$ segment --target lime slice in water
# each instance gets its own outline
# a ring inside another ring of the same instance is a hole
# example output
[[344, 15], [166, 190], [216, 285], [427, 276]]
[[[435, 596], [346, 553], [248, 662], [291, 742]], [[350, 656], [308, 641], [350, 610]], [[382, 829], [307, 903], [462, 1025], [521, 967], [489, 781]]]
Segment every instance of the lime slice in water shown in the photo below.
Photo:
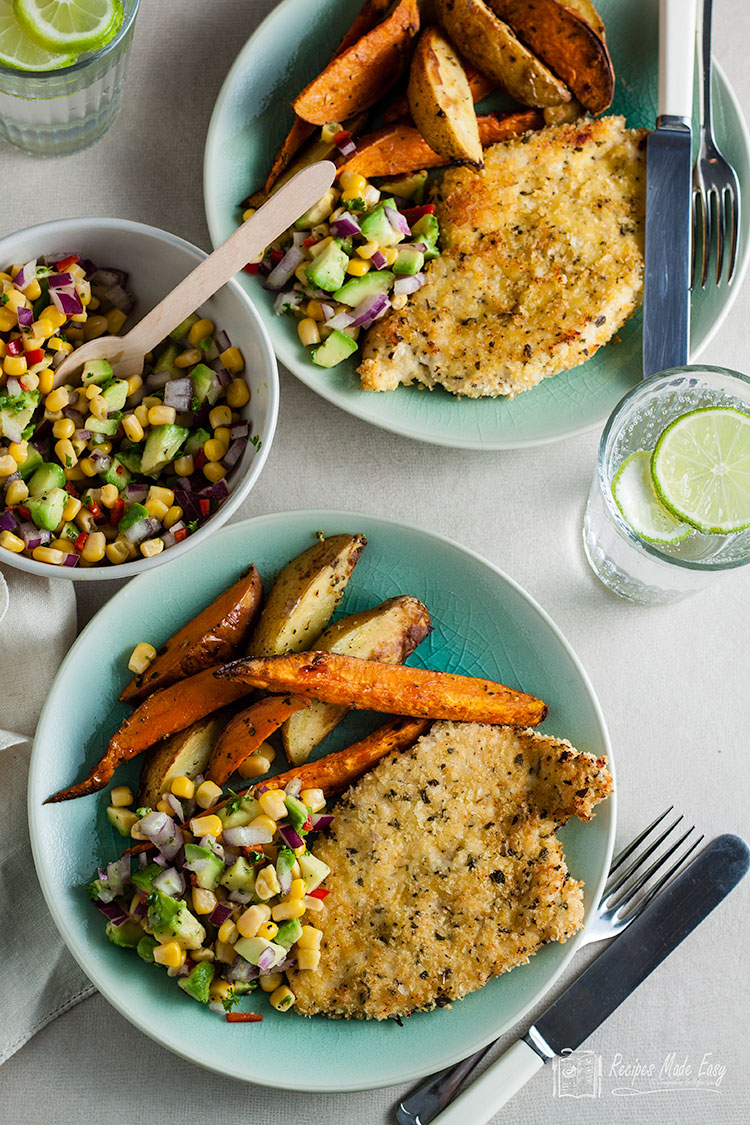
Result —
[[97, 50], [106, 45], [117, 33], [122, 23], [123, 13], [121, 0], [14, 0], [13, 9], [19, 24], [29, 37], [41, 47], [51, 51], [63, 51], [79, 53]]
[[676, 518], [687, 521], [702, 532], [710, 534], [729, 534], [750, 526], [750, 416], [730, 407], [710, 407], [695, 410], [679, 417], [661, 434], [653, 454], [651, 468], [654, 485], [661, 500]]
[[0, 0], [0, 65], [16, 69], [30, 71], [47, 71], [59, 69], [70, 65], [75, 61], [76, 55], [69, 52], [51, 52], [41, 47], [27, 36], [19, 24], [14, 13], [12, 0]]
[[630, 455], [620, 467], [612, 483], [613, 496], [623, 517], [630, 527], [644, 540], [661, 544], [671, 544], [681, 541], [691, 534], [693, 530], [691, 526], [674, 518], [660, 501], [654, 489], [651, 473], [651, 455], [649, 451], [640, 450]]

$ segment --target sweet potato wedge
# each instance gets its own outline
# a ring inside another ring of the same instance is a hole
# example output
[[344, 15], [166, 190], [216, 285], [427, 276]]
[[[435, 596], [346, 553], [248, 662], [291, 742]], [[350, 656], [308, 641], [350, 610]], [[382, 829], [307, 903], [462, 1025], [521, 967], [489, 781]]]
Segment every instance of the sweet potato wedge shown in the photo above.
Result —
[[320, 652], [305, 652], [283, 656], [239, 659], [211, 672], [219, 683], [224, 680], [274, 692], [291, 692], [334, 704], [420, 718], [516, 725], [536, 725], [546, 717], [548, 708], [542, 700], [493, 681], [431, 670], [364, 660], [339, 654]]
[[557, 105], [570, 100], [570, 91], [530, 50], [523, 45], [509, 26], [500, 20], [483, 0], [436, 0], [437, 13], [441, 24], [462, 53], [480, 72], [488, 76], [511, 96], [524, 105], [539, 107]]
[[429, 27], [420, 34], [411, 64], [407, 92], [407, 98], [412, 119], [429, 146], [448, 160], [482, 166], [482, 149], [472, 95], [466, 75], [455, 47], [437, 27]]
[[271, 590], [257, 626], [250, 639], [248, 654], [252, 656], [264, 656], [298, 651], [311, 646], [326, 627], [345, 590], [346, 585], [366, 543], [365, 536], [341, 534], [319, 541], [290, 562], [278, 575]]
[[311, 702], [303, 697], [270, 695], [258, 701], [231, 719], [218, 738], [212, 751], [205, 775], [217, 785], [223, 785], [244, 759], [258, 749], [263, 742], [291, 716], [302, 708], [308, 708]]
[[260, 614], [263, 592], [261, 577], [252, 565], [232, 586], [220, 594], [217, 599], [170, 638], [144, 673], [134, 678], [121, 693], [120, 700], [128, 702], [138, 702], [154, 691], [192, 675], [199, 671], [228, 661], [245, 645]]
[[419, 30], [420, 20], [417, 0], [400, 0], [391, 15], [334, 58], [322, 72], [294, 99], [292, 106], [298, 116], [313, 124], [322, 125], [329, 121], [341, 121], [372, 106], [396, 82], [407, 66], [412, 52], [414, 38]]
[[[409, 596], [397, 596], [372, 609], [353, 614], [342, 619], [327, 629], [316, 642], [316, 649], [387, 663], [402, 663], [428, 635], [431, 630], [430, 613], [421, 601]], [[306, 761], [312, 751], [348, 713], [349, 707], [315, 701], [307, 710], [299, 710], [286, 721], [282, 728], [283, 745], [290, 763], [298, 765]]]
[[[483, 74], [464, 59], [461, 59], [475, 105], [495, 89], [497, 85], [495, 81]], [[406, 92], [393, 101], [383, 114], [383, 122], [388, 123], [401, 122], [409, 118], [409, 107]]]
[[606, 36], [605, 25], [600, 15], [591, 0], [564, 0], [566, 6], [575, 10], [591, 27], [601, 39], [605, 40]]
[[558, 0], [487, 0], [498, 17], [510, 24], [521, 40], [556, 74], [561, 78], [584, 107], [594, 113], [602, 113], [611, 103], [614, 91], [614, 72], [610, 56], [604, 40], [578, 12]]
[[146, 754], [141, 772], [137, 800], [137, 806], [154, 808], [164, 792], [169, 791], [172, 780], [176, 777], [182, 775], [192, 778], [205, 771], [221, 725], [215, 716], [200, 720], [187, 729], [179, 732], [155, 746]]
[[[355, 153], [340, 167], [340, 171], [345, 168], [369, 177], [404, 174], [418, 170], [444, 166], [451, 162], [432, 150], [414, 125], [409, 122], [402, 122], [386, 126], [361, 138]], [[544, 123], [542, 116], [537, 110], [527, 110], [505, 114], [495, 113], [477, 116], [480, 139], [484, 147], [532, 129], [541, 129]]]

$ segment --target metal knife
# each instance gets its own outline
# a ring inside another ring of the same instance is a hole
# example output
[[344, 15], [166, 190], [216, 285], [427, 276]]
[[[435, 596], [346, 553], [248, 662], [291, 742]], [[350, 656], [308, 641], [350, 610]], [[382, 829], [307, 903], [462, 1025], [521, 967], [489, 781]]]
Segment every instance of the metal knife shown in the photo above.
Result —
[[742, 838], [727, 834], [715, 838], [607, 948], [518, 1041], [462, 1093], [455, 1098], [442, 1113], [423, 1101], [416, 1113], [409, 1097], [399, 1107], [398, 1119], [421, 1125], [436, 1121], [443, 1125], [484, 1125], [549, 1059], [578, 1048], [686, 937], [714, 909], [745, 875], [750, 865], [750, 850]]
[[659, 0], [659, 75], [657, 128], [647, 139], [647, 165], [643, 331], [643, 365], [644, 379], [664, 369], [687, 364], [689, 343], [692, 174], [692, 131], [691, 127], [696, 26], [696, 0]]

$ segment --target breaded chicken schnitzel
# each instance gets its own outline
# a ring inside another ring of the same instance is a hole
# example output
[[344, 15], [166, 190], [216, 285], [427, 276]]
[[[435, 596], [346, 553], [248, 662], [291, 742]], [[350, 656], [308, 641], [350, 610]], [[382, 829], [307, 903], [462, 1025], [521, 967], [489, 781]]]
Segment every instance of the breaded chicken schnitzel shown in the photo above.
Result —
[[605, 759], [576, 751], [569, 743], [528, 729], [437, 721], [410, 751], [390, 756], [348, 791], [336, 808], [333, 827], [316, 845], [315, 854], [332, 869], [323, 913], [315, 916], [324, 932], [319, 971], [288, 971], [298, 1013], [382, 1019], [445, 1005], [481, 987], [491, 978], [523, 963], [547, 941], [564, 941], [583, 925], [582, 885], [568, 873], [556, 830], [572, 816], [590, 820], [594, 806], [613, 791]]

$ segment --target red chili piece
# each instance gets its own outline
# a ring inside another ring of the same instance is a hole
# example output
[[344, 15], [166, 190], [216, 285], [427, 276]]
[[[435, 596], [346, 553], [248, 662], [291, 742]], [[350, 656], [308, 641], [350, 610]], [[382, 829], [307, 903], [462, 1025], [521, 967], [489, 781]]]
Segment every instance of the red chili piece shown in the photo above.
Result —
[[232, 1023], [252, 1023], [261, 1022], [263, 1018], [262, 1014], [251, 1012], [228, 1012], [225, 1017], [227, 1022]]
[[75, 546], [77, 550], [81, 551], [85, 545], [88, 538], [88, 534], [82, 531], [79, 535], [75, 541]]
[[28, 365], [31, 366], [35, 365], [43, 361], [44, 357], [44, 350], [37, 348], [26, 351], [25, 356]]
[[74, 254], [56, 263], [55, 268], [57, 272], [64, 272], [79, 261], [79, 255]]
[[426, 214], [435, 214], [435, 204], [427, 204], [402, 210], [401, 213], [409, 225], [411, 226]]
[[186, 528], [182, 528], [173, 532], [174, 536], [176, 542], [179, 542], [186, 538], [188, 533]]
[[313, 897], [322, 900], [326, 898], [330, 892], [329, 890], [323, 887], [319, 887], [315, 889], [308, 892], [309, 897]]
[[124, 500], [118, 498], [115, 502], [110, 510], [110, 523], [116, 527], [123, 514], [125, 506]]
[[259, 263], [247, 263], [243, 268], [244, 272], [254, 275], [258, 273]]
[[20, 337], [12, 340], [7, 343], [7, 354], [14, 357], [19, 356], [23, 353], [23, 342]]

